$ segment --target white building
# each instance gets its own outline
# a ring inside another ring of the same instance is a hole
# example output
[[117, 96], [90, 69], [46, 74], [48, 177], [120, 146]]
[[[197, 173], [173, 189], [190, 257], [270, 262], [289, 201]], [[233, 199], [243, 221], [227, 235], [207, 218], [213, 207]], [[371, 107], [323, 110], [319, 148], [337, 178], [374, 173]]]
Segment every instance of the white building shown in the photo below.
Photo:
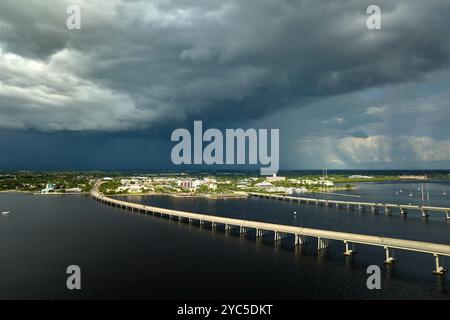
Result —
[[146, 188], [144, 186], [140, 185], [130, 185], [128, 191], [134, 193], [140, 193], [146, 190]]
[[217, 184], [213, 183], [209, 183], [208, 185], [208, 189], [215, 191], [217, 188]]
[[270, 182], [283, 181], [287, 180], [286, 179], [286, 177], [277, 176], [276, 174], [272, 174], [274, 175], [272, 177], [268, 177], [267, 176], [266, 181]]
[[352, 175], [348, 177], [350, 178], [348, 179], [371, 179], [375, 178], [373, 176], [359, 175]]
[[273, 186], [273, 184], [269, 182], [264, 181], [264, 182], [259, 183], [255, 184], [255, 187], [264, 188], [274, 187]]

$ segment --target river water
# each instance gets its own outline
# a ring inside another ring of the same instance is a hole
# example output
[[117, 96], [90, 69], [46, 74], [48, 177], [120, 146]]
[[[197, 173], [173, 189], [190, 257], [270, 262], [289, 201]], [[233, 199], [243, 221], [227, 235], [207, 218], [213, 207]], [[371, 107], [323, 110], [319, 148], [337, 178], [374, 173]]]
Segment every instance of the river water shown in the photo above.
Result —
[[[126, 211], [100, 204], [86, 196], [68, 195], [41, 196], [28, 194], [2, 193], [0, 197], [0, 211], [10, 210], [12, 214], [0, 216], [0, 298], [62, 299], [81, 298], [222, 299], [259, 298], [312, 299], [450, 299], [450, 282], [447, 277], [433, 276], [434, 260], [431, 255], [398, 251], [396, 265], [383, 265], [384, 251], [380, 248], [358, 246], [355, 257], [343, 257], [343, 243], [332, 242], [331, 248], [317, 253], [314, 240], [301, 248], [295, 248], [289, 240], [275, 246], [268, 238], [257, 242], [251, 234], [244, 237], [159, 218]], [[344, 231], [450, 244], [450, 221], [445, 220], [443, 214], [432, 213], [427, 220], [412, 212], [402, 218], [397, 211], [390, 215], [365, 211], [329, 208], [259, 198], [215, 200], [196, 198], [177, 198], [166, 196], [128, 196], [120, 197], [129, 201], [188, 211], [331, 230]], [[422, 203], [421, 183], [361, 183], [356, 190], [337, 192], [345, 195], [319, 195], [323, 197], [363, 201], [406, 203]], [[437, 181], [424, 186], [424, 201], [435, 205], [450, 206], [450, 193], [444, 195], [450, 183]], [[80, 266], [82, 273], [82, 291], [69, 291], [66, 287], [66, 267], [74, 264]], [[382, 284], [381, 290], [369, 290], [366, 285], [368, 265], [380, 265]], [[450, 267], [450, 259], [444, 258], [445, 267]]]

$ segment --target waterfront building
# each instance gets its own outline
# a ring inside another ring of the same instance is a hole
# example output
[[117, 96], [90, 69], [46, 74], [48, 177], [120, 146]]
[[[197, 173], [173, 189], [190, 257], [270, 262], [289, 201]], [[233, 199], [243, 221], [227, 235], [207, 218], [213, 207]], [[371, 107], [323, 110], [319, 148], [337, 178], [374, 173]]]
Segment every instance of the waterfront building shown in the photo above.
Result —
[[273, 184], [269, 182], [265, 182], [267, 181], [255, 184], [255, 187], [264, 188], [274, 187], [273, 186]]
[[275, 174], [272, 175], [274, 176], [268, 177], [267, 176], [266, 181], [271, 182], [281, 181], [285, 181], [286, 179], [286, 177], [278, 176]]
[[56, 187], [56, 185], [52, 183], [47, 183], [45, 188], [40, 191], [40, 193], [46, 194], [47, 193], [54, 191]]
[[399, 177], [400, 179], [417, 180], [424, 180], [428, 179], [427, 175], [400, 175]]
[[371, 179], [375, 178], [373, 176], [359, 175], [351, 175], [350, 174], [349, 179]]

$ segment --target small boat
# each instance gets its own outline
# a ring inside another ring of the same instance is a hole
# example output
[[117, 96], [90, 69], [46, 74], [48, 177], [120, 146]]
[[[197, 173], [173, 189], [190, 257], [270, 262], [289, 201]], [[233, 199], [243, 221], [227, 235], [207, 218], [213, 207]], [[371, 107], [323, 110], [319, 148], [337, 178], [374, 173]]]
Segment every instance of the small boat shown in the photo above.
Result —
[[2, 215], [6, 215], [10, 214], [10, 211], [4, 211], [3, 210]]
[[445, 191], [444, 190], [443, 195], [446, 195], [448, 193]]

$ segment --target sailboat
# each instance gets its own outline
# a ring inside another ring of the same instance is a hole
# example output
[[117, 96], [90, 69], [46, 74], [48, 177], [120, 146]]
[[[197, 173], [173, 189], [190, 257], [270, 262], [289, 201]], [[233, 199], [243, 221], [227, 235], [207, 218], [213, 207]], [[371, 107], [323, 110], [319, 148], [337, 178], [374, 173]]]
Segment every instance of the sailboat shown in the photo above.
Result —
[[2, 215], [6, 215], [10, 214], [10, 211], [4, 211], [3, 210]]

